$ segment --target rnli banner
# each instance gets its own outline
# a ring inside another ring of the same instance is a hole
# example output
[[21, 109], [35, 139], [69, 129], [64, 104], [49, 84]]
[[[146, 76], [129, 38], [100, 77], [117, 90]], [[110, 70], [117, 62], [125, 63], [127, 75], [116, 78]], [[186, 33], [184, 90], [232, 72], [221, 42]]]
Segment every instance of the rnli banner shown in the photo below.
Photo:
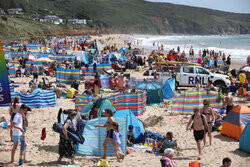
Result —
[[0, 104], [4, 104], [12, 102], [11, 101], [10, 89], [8, 75], [8, 71], [7, 71], [5, 59], [3, 50], [1, 40], [0, 42]]

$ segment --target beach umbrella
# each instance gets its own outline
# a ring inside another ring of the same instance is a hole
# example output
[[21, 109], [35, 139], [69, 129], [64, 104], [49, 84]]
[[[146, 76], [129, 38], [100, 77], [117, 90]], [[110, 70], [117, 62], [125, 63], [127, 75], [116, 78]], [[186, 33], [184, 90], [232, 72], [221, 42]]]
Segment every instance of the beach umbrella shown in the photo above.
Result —
[[35, 61], [40, 62], [52, 62], [55, 61], [48, 58], [39, 58]]
[[27, 55], [28, 60], [31, 61], [35, 61], [36, 59], [34, 55], [30, 53], [30, 54]]

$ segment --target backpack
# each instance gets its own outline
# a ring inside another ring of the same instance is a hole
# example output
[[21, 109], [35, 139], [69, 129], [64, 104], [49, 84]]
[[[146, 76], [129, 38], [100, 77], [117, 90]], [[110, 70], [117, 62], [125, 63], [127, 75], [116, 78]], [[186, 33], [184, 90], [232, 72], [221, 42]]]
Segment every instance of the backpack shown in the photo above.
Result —
[[[203, 123], [203, 125], [205, 129], [206, 132], [207, 130], [207, 126], [206, 128], [204, 120], [204, 116], [205, 115], [201, 114], [201, 118]], [[193, 113], [192, 118], [193, 121], [195, 115]], [[193, 127], [193, 123], [192, 126], [190, 127]]]

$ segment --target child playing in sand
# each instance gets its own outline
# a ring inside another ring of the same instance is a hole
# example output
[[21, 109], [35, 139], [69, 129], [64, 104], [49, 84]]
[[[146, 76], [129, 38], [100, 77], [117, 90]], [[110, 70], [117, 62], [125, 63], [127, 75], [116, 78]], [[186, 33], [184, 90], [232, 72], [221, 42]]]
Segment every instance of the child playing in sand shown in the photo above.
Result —
[[120, 139], [121, 135], [119, 131], [119, 126], [117, 122], [113, 122], [112, 125], [112, 126], [114, 130], [113, 134], [114, 138], [114, 151], [116, 155], [118, 161], [119, 163], [121, 158], [123, 160], [125, 156], [125, 155], [121, 153], [120, 148], [121, 143]]

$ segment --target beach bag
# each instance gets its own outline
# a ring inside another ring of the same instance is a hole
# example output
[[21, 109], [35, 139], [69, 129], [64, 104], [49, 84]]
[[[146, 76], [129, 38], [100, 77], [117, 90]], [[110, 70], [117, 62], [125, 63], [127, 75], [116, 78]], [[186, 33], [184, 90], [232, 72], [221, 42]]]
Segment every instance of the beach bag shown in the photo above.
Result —
[[201, 167], [200, 162], [189, 162], [189, 167]]
[[[70, 139], [78, 143], [83, 144], [85, 142], [85, 138], [81, 135], [80, 135], [78, 131], [72, 132], [68, 130], [67, 129], [68, 136]], [[52, 127], [55, 132], [60, 133], [60, 135], [64, 136], [63, 132], [62, 131], [63, 125], [56, 122], [52, 125], [54, 126]]]
[[98, 167], [108, 167], [109, 165], [109, 163], [106, 159], [105, 161], [99, 160], [97, 164]]
[[142, 143], [146, 143], [145, 142], [147, 138], [152, 138], [150, 139], [159, 141], [164, 137], [160, 134], [158, 133], [156, 133], [149, 131], [146, 130], [144, 134], [144, 137]]

